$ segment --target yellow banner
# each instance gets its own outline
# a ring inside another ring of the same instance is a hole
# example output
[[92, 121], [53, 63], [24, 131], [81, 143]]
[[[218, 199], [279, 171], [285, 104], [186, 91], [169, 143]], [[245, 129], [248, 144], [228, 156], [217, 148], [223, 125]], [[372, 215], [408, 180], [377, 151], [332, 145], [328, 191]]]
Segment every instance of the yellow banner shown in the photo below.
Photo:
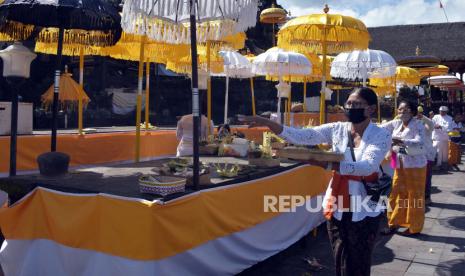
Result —
[[301, 166], [279, 174], [243, 183], [206, 190], [171, 201], [163, 205], [146, 201], [102, 195], [86, 195], [62, 193], [40, 188], [35, 190], [21, 201], [11, 207], [0, 209], [0, 226], [6, 239], [30, 240], [35, 239], [48, 239], [70, 247], [90, 250], [137, 260], [157, 260], [169, 257], [193, 248], [212, 240], [249, 228], [279, 215], [278, 213], [264, 211], [264, 196], [294, 195], [303, 196], [313, 196], [321, 194], [326, 188], [330, 175], [322, 169], [309, 166]]

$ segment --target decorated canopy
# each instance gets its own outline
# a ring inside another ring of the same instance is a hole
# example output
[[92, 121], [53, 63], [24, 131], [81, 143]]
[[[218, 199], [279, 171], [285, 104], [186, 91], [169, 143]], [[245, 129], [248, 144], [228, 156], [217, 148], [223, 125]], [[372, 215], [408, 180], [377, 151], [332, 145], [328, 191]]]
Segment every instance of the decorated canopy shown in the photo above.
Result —
[[362, 80], [364, 81], [370, 78], [387, 78], [395, 75], [397, 65], [393, 57], [384, 51], [367, 49], [369, 50], [346, 52], [337, 55], [331, 65], [331, 77], [354, 80]]
[[429, 77], [445, 75], [449, 72], [449, 67], [448, 67], [444, 65], [436, 65], [438, 66], [419, 68], [418, 70], [421, 77]]
[[[327, 48], [327, 54], [333, 54], [356, 49], [367, 49], [370, 38], [367, 28], [363, 22], [355, 18], [338, 14], [310, 14], [312, 15], [301, 16], [293, 19], [284, 24], [278, 34], [278, 47], [288, 50], [300, 52], [309, 50], [315, 53], [323, 53], [323, 43], [325, 43]], [[326, 27], [326, 37], [323, 31]]]
[[260, 75], [283, 76], [288, 75], [295, 76], [309, 75], [312, 71], [312, 65], [310, 61], [304, 55], [297, 53], [293, 52], [289, 52], [276, 47], [274, 47], [259, 55], [254, 59], [253, 63], [252, 72], [255, 74]]
[[[76, 105], [80, 97], [82, 97], [83, 104], [86, 105], [88, 104], [90, 100], [86, 93], [79, 84], [74, 81], [71, 74], [66, 72], [60, 76], [60, 84], [59, 101], [63, 108], [74, 108]], [[54, 85], [52, 85], [41, 97], [42, 102], [46, 107], [50, 107], [50, 106], [53, 101]]]
[[[122, 26], [124, 31], [131, 33], [145, 35], [154, 40], [177, 44], [190, 44], [189, 20], [190, 16], [189, 3], [183, 0], [168, 0], [154, 1], [126, 0], [123, 7]], [[200, 23], [197, 27], [197, 42], [205, 42], [209, 40], [221, 40], [223, 37], [233, 35], [239, 32], [243, 32], [249, 28], [255, 26], [258, 8], [258, 4], [257, 0], [233, 0], [217, 1], [206, 0], [197, 2], [196, 20]]]
[[95, 45], [99, 46], [110, 45], [114, 44], [119, 38], [121, 29], [120, 24], [121, 18], [117, 11], [112, 5], [105, 1], [97, 0], [5, 0], [0, 2], [0, 32], [9, 36], [13, 39], [22, 40], [29, 36], [32, 32], [33, 26], [48, 27], [35, 39], [39, 41], [49, 43], [58, 41], [58, 28], [65, 28], [65, 33], [64, 42], [71, 44]]

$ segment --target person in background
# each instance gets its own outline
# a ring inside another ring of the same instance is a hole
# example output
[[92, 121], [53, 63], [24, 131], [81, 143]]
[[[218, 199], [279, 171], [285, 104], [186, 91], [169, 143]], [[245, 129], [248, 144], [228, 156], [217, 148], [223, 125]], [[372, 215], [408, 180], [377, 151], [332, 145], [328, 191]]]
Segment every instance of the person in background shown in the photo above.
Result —
[[453, 121], [451, 126], [452, 130], [449, 134], [450, 134], [449, 153], [449, 165], [454, 166], [458, 171], [458, 169], [457, 165], [461, 163], [461, 148], [460, 143], [461, 145], [461, 135], [464, 130], [463, 126], [461, 122], [462, 118], [460, 114], [456, 114]]
[[425, 128], [422, 122], [416, 119], [417, 113], [417, 107], [414, 103], [403, 101], [398, 106], [398, 110], [399, 119], [395, 119], [381, 126], [392, 133], [392, 154], [393, 164], [395, 169], [392, 190], [389, 199], [390, 210], [388, 210], [388, 219], [389, 231], [384, 231], [383, 234], [393, 233], [398, 227], [404, 227], [408, 228], [402, 233], [405, 235], [419, 234], [423, 228], [425, 215], [425, 208], [424, 204], [425, 196], [426, 170], [427, 161], [424, 149], [425, 133]]
[[232, 134], [231, 132], [231, 128], [230, 128], [229, 124], [220, 124], [217, 129], [218, 133], [218, 138], [221, 139], [228, 136]]
[[[389, 132], [372, 123], [370, 119], [376, 112], [378, 98], [375, 92], [369, 88], [356, 88], [350, 95], [345, 104], [345, 111], [349, 122], [338, 122], [326, 124], [306, 129], [287, 127], [273, 121], [257, 116], [249, 116], [240, 118], [243, 122], [248, 123], [250, 127], [257, 126], [264, 126], [290, 143], [301, 145], [308, 145], [331, 144], [333, 151], [344, 155], [344, 161], [338, 162], [309, 161], [310, 164], [324, 168], [332, 172], [333, 176], [328, 186], [323, 202], [324, 215], [328, 221], [327, 226], [336, 266], [336, 275], [370, 275], [372, 250], [379, 230], [379, 224], [384, 208], [378, 201], [371, 201], [362, 181], [371, 182], [377, 181], [379, 174], [379, 167], [391, 144], [391, 136]], [[368, 200], [368, 206], [351, 208], [360, 200]]]
[[458, 135], [452, 135], [451, 137], [451, 141], [455, 143], [459, 144], [461, 140], [461, 133], [465, 132], [465, 128], [463, 127], [462, 120], [462, 116], [464, 115], [456, 114], [452, 123], [452, 125], [451, 127], [453, 132], [457, 132]]
[[429, 119], [432, 120], [434, 116], [435, 116], [434, 111], [430, 111], [429, 114]]
[[449, 139], [448, 132], [452, 130], [452, 125], [453, 121], [451, 116], [447, 115], [448, 109], [446, 106], [441, 106], [439, 110], [440, 114], [435, 115], [432, 120], [435, 125], [433, 132], [433, 145], [436, 150], [437, 154], [437, 159], [436, 166], [443, 170], [447, 170], [448, 168]]
[[433, 147], [432, 134], [434, 127], [434, 122], [423, 114], [424, 110], [422, 106], [418, 106], [418, 113], [416, 119], [422, 122], [425, 128], [425, 138], [424, 142], [426, 154], [427, 164], [426, 180], [425, 189], [425, 204], [428, 205], [431, 203], [431, 198], [432, 176], [432, 169], [434, 161], [436, 154], [435, 148]]
[[[185, 156], [189, 156], [193, 155], [193, 115], [189, 114], [181, 117], [177, 124], [176, 135], [177, 139], [179, 142], [177, 149], [177, 157]], [[210, 128], [210, 133], [213, 134], [214, 128], [213, 121], [208, 122], [207, 116], [203, 115], [201, 117], [201, 125], [200, 130], [201, 128], [200, 137], [201, 141], [207, 140], [208, 132], [208, 128]]]

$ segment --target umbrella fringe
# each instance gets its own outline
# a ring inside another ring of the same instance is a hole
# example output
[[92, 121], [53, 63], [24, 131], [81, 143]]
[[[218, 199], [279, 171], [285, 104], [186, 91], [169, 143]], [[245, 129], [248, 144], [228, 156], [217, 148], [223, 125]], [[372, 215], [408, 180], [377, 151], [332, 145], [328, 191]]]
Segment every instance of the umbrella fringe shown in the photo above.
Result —
[[[321, 53], [323, 37], [322, 25], [311, 25], [305, 24], [286, 27], [287, 23], [278, 33], [278, 47], [288, 50], [300, 52], [303, 51], [311, 51], [315, 53]], [[354, 50], [362, 50], [367, 49], [370, 40], [370, 36], [366, 28], [363, 30], [353, 29], [348, 27], [334, 26], [329, 26], [326, 39], [327, 43], [327, 53], [331, 54]]]
[[[70, 101], [66, 100], [64, 101], [60, 101], [59, 105], [59, 109], [61, 110], [70, 111], [76, 111], [78, 108], [78, 101]], [[42, 108], [47, 111], [51, 111], [52, 107], [52, 101], [42, 99]], [[83, 99], [83, 109], [86, 109], [88, 105], [89, 101], [84, 101]]]
[[[76, 44], [67, 44], [63, 45], [63, 50], [62, 54], [66, 56], [74, 56], [72, 57], [80, 56], [80, 49], [83, 48], [85, 57], [86, 56], [93, 55], [100, 55], [101, 50], [97, 47], [87, 46]], [[50, 43], [36, 42], [34, 51], [38, 53], [53, 55], [57, 55], [57, 44], [55, 43]]]
[[[116, 31], [92, 31], [73, 29], [71, 30], [65, 30], [64, 39], [64, 44], [73, 45], [73, 44], [80, 45], [101, 47], [115, 45]], [[58, 28], [46, 28], [40, 32], [37, 41], [44, 43], [49, 43], [49, 44], [58, 42]]]
[[0, 41], [20, 41], [27, 40], [31, 35], [33, 31], [34, 27], [33, 25], [28, 25], [13, 21], [7, 21], [0, 29]]

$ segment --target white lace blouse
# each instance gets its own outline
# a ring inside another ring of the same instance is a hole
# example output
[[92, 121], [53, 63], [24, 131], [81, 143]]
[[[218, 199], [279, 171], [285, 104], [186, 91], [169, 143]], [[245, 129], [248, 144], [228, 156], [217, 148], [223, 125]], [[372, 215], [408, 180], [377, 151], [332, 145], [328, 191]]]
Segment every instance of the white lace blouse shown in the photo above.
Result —
[[[306, 129], [300, 129], [285, 127], [279, 136], [291, 143], [299, 145], [316, 145], [324, 143], [331, 144], [332, 151], [345, 154], [345, 159], [340, 164], [340, 175], [367, 176], [379, 171], [379, 167], [387, 152], [389, 151], [391, 143], [391, 134], [387, 131], [379, 127], [372, 123], [370, 123], [364, 133], [359, 146], [355, 150], [356, 158], [356, 162], [352, 161], [348, 145], [348, 133], [351, 127], [351, 123], [347, 122], [337, 122]], [[362, 198], [366, 197], [366, 190], [361, 182], [349, 180], [349, 193], [351, 196], [351, 203], [354, 203], [354, 196], [358, 196]], [[379, 215], [380, 211], [375, 211], [372, 205], [373, 210], [353, 210], [352, 221], [359, 221], [368, 216], [372, 217]], [[331, 188], [329, 185], [323, 202], [326, 202], [331, 194]], [[342, 218], [342, 212], [336, 211], [333, 216], [339, 220]]]
[[[407, 147], [415, 147], [419, 149], [423, 148], [425, 153], [417, 155], [407, 155], [398, 153], [397, 158], [401, 159], [403, 164], [403, 168], [422, 168], [426, 166], [427, 162], [426, 156], [427, 152], [427, 148], [424, 143], [426, 134], [426, 130], [424, 124], [420, 121], [415, 118], [413, 118], [405, 129], [402, 130], [402, 121], [398, 119], [393, 120], [382, 125], [382, 127], [391, 132], [393, 137], [397, 137], [401, 139]], [[397, 168], [400, 168], [400, 162], [396, 162]]]

